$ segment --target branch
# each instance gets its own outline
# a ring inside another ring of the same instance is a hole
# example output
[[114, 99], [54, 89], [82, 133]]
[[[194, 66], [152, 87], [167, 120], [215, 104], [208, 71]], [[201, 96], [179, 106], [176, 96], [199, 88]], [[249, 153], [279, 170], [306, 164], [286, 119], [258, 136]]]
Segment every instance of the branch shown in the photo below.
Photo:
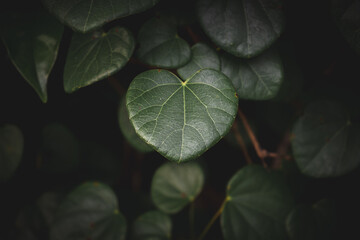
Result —
[[236, 119], [232, 127], [233, 132], [238, 143], [244, 155], [245, 159], [248, 164], [252, 164], [252, 161], [248, 152], [244, 141], [242, 137], [238, 128], [238, 125]]
[[124, 95], [125, 93], [125, 91], [123, 87], [122, 86], [115, 77], [111, 76], [109, 76], [107, 80], [108, 80], [108, 82], [120, 96]]

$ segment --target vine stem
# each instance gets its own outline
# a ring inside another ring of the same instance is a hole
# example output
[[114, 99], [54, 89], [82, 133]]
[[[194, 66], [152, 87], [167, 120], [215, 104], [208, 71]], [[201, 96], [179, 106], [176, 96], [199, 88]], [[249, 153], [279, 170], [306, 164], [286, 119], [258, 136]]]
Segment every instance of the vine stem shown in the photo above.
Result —
[[215, 222], [221, 214], [222, 213], [226, 203], [228, 200], [228, 198], [226, 198], [223, 202], [220, 207], [209, 222], [199, 237], [198, 240], [202, 240], [210, 229]]
[[125, 93], [125, 91], [123, 87], [122, 86], [115, 77], [111, 76], [109, 76], [107, 80], [108, 80], [108, 82], [120, 96], [124, 95]]
[[232, 127], [232, 129], [235, 135], [235, 137], [244, 155], [245, 159], [248, 164], [252, 164], [252, 161], [248, 152], [244, 141], [243, 138], [240, 133], [237, 122], [235, 120], [234, 123]]

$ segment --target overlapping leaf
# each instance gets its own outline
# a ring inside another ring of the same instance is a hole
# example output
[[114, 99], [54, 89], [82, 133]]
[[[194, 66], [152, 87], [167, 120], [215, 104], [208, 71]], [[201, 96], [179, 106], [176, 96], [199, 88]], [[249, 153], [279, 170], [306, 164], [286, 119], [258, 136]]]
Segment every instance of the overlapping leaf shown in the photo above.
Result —
[[152, 18], [141, 27], [138, 36], [139, 47], [137, 54], [140, 60], [147, 64], [158, 67], [165, 68], [177, 68], [182, 66], [190, 61], [191, 55], [191, 51], [190, 47], [186, 41], [181, 38], [177, 35], [177, 27], [172, 21], [168, 21], [164, 18]]
[[199, 0], [197, 7], [199, 20], [206, 34], [211, 38], [213, 42], [226, 51], [236, 56], [249, 58], [258, 55], [272, 44], [280, 35], [283, 30], [284, 21], [281, 9], [281, 4], [279, 0], [259, 0], [255, 1], [251, 0]]
[[55, 217], [55, 219], [51, 228], [50, 237], [51, 240], [70, 240], [74, 239], [111, 240], [115, 239], [124, 240], [126, 232], [126, 221], [122, 214], [119, 212], [118, 207], [117, 198], [111, 189], [106, 185], [96, 182], [88, 182], [79, 186], [68, 195], [59, 207]]
[[14, 14], [10, 16], [8, 21], [5, 25], [4, 29], [2, 33], [2, 38], [7, 50], [9, 57], [19, 72], [33, 88], [39, 96], [43, 102], [47, 102], [47, 81], [56, 59], [63, 30], [63, 26], [54, 18], [46, 13], [41, 11], [42, 12], [31, 12]]
[[184, 82], [168, 71], [164, 70], [152, 70], [141, 73], [133, 80], [128, 89], [126, 97], [130, 120], [134, 126], [136, 133], [157, 151], [170, 160], [181, 162], [193, 159], [199, 156], [221, 139], [229, 130], [236, 116], [238, 100], [231, 82], [226, 76], [215, 70], [205, 69], [199, 71]]
[[135, 43], [132, 34], [127, 29], [119, 27], [114, 27], [108, 33], [100, 32], [96, 32], [84, 34], [78, 33], [74, 33], [71, 42], [64, 70], [64, 85], [65, 91], [69, 93], [98, 81], [120, 70], [129, 60], [133, 52]]
[[227, 189], [227, 199], [221, 217], [221, 225], [224, 237], [228, 240], [238, 239], [259, 240], [277, 240], [286, 239], [285, 220], [293, 205], [293, 200], [287, 187], [284, 180], [274, 173], [270, 173], [262, 167], [253, 165], [245, 167], [235, 174], [229, 182]]
[[275, 97], [277, 94], [283, 81], [283, 68], [281, 60], [279, 56], [275, 50], [271, 49], [257, 57], [247, 60], [234, 57], [229, 54], [223, 53], [220, 58], [221, 60], [221, 71], [232, 80], [234, 86], [239, 96], [239, 98], [255, 100], [266, 100]]
[[360, 150], [358, 146], [360, 145], [360, 128], [357, 124], [353, 124], [344, 110], [342, 106], [334, 102], [326, 101], [319, 101], [311, 104], [306, 108], [303, 116], [296, 121], [293, 130], [293, 135], [292, 146], [296, 162], [301, 172], [307, 175], [315, 177], [331, 177], [343, 175], [356, 168], [360, 163]]
[[157, 240], [161, 240], [170, 239], [172, 225], [170, 217], [164, 213], [157, 211], [150, 211], [143, 214], [134, 221], [133, 228], [133, 235], [135, 240], [151, 240], [149, 239]]
[[42, 0], [43, 4], [56, 16], [60, 19], [60, 21], [66, 24], [76, 31], [82, 32], [84, 33], [99, 27], [106, 23], [116, 19], [144, 11], [156, 4], [160, 0], [130, 0], [132, 1], [124, 0]]
[[22, 157], [24, 141], [22, 133], [18, 127], [14, 125], [5, 125], [0, 127], [0, 182], [9, 179], [12, 175], [18, 166], [20, 162]]
[[204, 182], [204, 174], [202, 168], [197, 163], [191, 162], [183, 164], [167, 163], [158, 168], [153, 177], [151, 187], [151, 195], [154, 203], [161, 211], [168, 213], [177, 213], [189, 203], [193, 201], [202, 189]]

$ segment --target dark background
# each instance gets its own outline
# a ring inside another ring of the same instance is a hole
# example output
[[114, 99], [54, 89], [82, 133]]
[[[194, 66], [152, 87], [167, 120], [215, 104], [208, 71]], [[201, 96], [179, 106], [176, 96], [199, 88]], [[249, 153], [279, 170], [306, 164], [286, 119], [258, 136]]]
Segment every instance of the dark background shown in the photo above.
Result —
[[[149, 209], [154, 208], [149, 201], [148, 196], [152, 176], [156, 168], [167, 161], [157, 153], [141, 154], [135, 151], [124, 139], [120, 131], [117, 118], [117, 110], [121, 96], [111, 82], [106, 79], [71, 94], [64, 93], [62, 82], [62, 74], [72, 32], [69, 28], [65, 27], [58, 57], [48, 81], [48, 101], [45, 105], [30, 86], [21, 76], [8, 58], [4, 45], [0, 43], [0, 126], [7, 123], [16, 124], [23, 131], [25, 146], [22, 161], [13, 178], [0, 186], [0, 239], [16, 232], [15, 223], [19, 212], [32, 203], [45, 191], [67, 191], [83, 181], [92, 179], [93, 175], [80, 169], [66, 174], [49, 174], [37, 168], [36, 158], [41, 145], [41, 131], [44, 125], [54, 122], [62, 123], [70, 129], [80, 141], [91, 141], [107, 147], [122, 164], [118, 177], [111, 185], [119, 198], [120, 209], [129, 221]], [[240, 100], [239, 106], [255, 126], [258, 139], [263, 147], [271, 151], [275, 151], [285, 132], [289, 131], [293, 122], [301, 112], [307, 101], [324, 96], [344, 103], [352, 112], [353, 121], [359, 121], [358, 105], [359, 97], [356, 83], [359, 79], [360, 58], [349, 46], [337, 27], [331, 14], [330, 1], [284, 1], [284, 11], [287, 23], [285, 31], [276, 44], [280, 47], [287, 46], [302, 72], [303, 84], [299, 97], [288, 102], [264, 101], [257, 102]], [[359, 234], [350, 234], [357, 229], [359, 212], [359, 169], [356, 170], [342, 177], [327, 179], [312, 179], [300, 176], [296, 188], [298, 202], [313, 203], [323, 198], [330, 198], [336, 202], [337, 223], [334, 239], [359, 239]], [[198, 222], [199, 232], [220, 205], [225, 195], [225, 189], [227, 182], [236, 171], [246, 164], [241, 151], [226, 140], [222, 140], [202, 156], [201, 163], [205, 166], [207, 178], [205, 188], [196, 201]], [[161, 1], [155, 8], [140, 14], [116, 21], [110, 25], [121, 24], [133, 31], [134, 36], [143, 22], [158, 11], [168, 11], [170, 7], [191, 17], [195, 1]], [[114, 77], [125, 91], [134, 76], [147, 69], [140, 65], [130, 63]], [[11, 10], [21, 10], [30, 11], [42, 5], [36, 1], [12, 1], [5, 6], [1, 5], [1, 15]], [[186, 211], [174, 217], [174, 236], [186, 236], [182, 229], [187, 228]], [[220, 226], [217, 222], [208, 235], [208, 239], [222, 239]], [[203, 41], [209, 41], [196, 24], [191, 24], [192, 29]], [[193, 44], [191, 39], [184, 29], [180, 29], [180, 35]], [[255, 162], [260, 163], [250, 145], [249, 150]]]

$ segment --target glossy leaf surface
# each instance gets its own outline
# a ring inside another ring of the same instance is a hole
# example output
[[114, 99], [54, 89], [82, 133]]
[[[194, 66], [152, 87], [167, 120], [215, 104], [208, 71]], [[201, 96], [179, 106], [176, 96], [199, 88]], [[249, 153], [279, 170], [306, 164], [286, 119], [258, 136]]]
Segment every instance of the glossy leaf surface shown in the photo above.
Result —
[[269, 50], [259, 56], [248, 60], [237, 58], [229, 54], [223, 53], [221, 56], [221, 71], [232, 80], [234, 86], [240, 98], [254, 100], [265, 100], [270, 99], [276, 96], [280, 88], [283, 81], [283, 68], [281, 60], [278, 54], [273, 50]]
[[119, 212], [118, 207], [117, 198], [111, 189], [106, 185], [96, 182], [88, 182], [79, 186], [68, 195], [59, 207], [55, 217], [55, 219], [51, 229], [50, 238], [52, 240], [70, 240], [74, 239], [113, 240], [113, 239], [124, 240], [126, 232], [126, 221], [122, 214]]
[[129, 115], [126, 106], [126, 101], [125, 96], [121, 101], [119, 106], [118, 113], [118, 119], [120, 128], [125, 138], [131, 145], [133, 147], [137, 150], [141, 152], [150, 152], [154, 150], [140, 138], [136, 133], [134, 127], [131, 123], [129, 119]]
[[314, 177], [330, 177], [339, 176], [347, 173], [357, 167], [360, 163], [360, 150], [358, 146], [360, 145], [360, 129], [358, 125], [352, 123], [342, 106], [334, 102], [324, 101], [319, 101], [308, 105], [303, 116], [298, 119], [293, 128], [293, 135], [292, 146], [295, 159], [298, 166], [302, 173]]
[[14, 125], [8, 124], [9, 125], [4, 125], [0, 127], [0, 182], [9, 179], [15, 171], [21, 161], [23, 150], [24, 141], [23, 136], [21, 131], [18, 127]]
[[100, 32], [94, 32], [85, 34], [75, 33], [72, 38], [64, 70], [64, 87], [66, 92], [70, 93], [82, 87], [84, 87], [109, 76], [123, 68], [130, 58], [134, 50], [134, 39], [131, 33], [124, 28], [118, 27], [114, 27], [108, 33]]
[[201, 191], [204, 183], [204, 174], [202, 168], [197, 163], [191, 162], [182, 164], [170, 163], [166, 163], [158, 168], [153, 177], [151, 187], [151, 195], [154, 203], [161, 211], [168, 213], [176, 213], [183, 209], [188, 203], [192, 202]]
[[63, 26], [56, 19], [44, 12], [40, 11], [41, 12], [19, 13], [9, 16], [8, 23], [5, 24], [4, 30], [2, 33], [2, 38], [7, 50], [9, 56], [12, 62], [23, 77], [29, 83], [39, 96], [43, 102], [47, 102], [47, 81], [53, 66], [56, 60], [59, 46], [63, 30]]
[[238, 100], [230, 80], [220, 72], [210, 69], [200, 70], [200, 71], [184, 82], [170, 72], [165, 70], [151, 70], [141, 73], [133, 80], [128, 89], [126, 97], [130, 120], [134, 126], [136, 133], [157, 151], [170, 160], [181, 162], [193, 159], [199, 156], [221, 139], [229, 130], [236, 116]]
[[168, 215], [159, 211], [150, 211], [143, 214], [136, 219], [133, 225], [133, 236], [135, 240], [161, 240], [170, 239], [172, 226], [171, 219]]
[[199, 70], [201, 69], [208, 68], [216, 70], [220, 70], [220, 60], [218, 55], [216, 51], [205, 44], [203, 43], [197, 43], [191, 47], [192, 55], [190, 62], [189, 62], [184, 66], [178, 69], [177, 71], [180, 77], [184, 80], [188, 79], [189, 78]]
[[221, 217], [221, 225], [224, 237], [228, 240], [238, 239], [259, 240], [277, 240], [286, 239], [285, 220], [293, 205], [293, 200], [287, 187], [284, 180], [280, 176], [275, 173], [271, 173], [259, 166], [254, 165], [252, 166], [247, 166], [238, 171], [231, 179], [227, 187], [227, 199]]
[[82, 32], [84, 33], [99, 27], [106, 23], [119, 18], [124, 17], [147, 10], [156, 4], [159, 0], [130, 0], [132, 1], [124, 0], [79, 0], [42, 0], [43, 4], [57, 17], [64, 23], [76, 31]]
[[175, 24], [163, 18], [152, 18], [142, 26], [138, 34], [139, 49], [137, 51], [137, 55], [140, 60], [149, 65], [164, 68], [177, 68], [182, 66], [189, 62], [191, 57], [191, 51], [190, 47], [186, 41], [181, 38], [177, 35], [177, 29]]
[[281, 8], [281, 4], [279, 0], [259, 0], [255, 1], [251, 0], [200, 0], [197, 5], [199, 20], [206, 34], [210, 37], [213, 42], [226, 51], [236, 56], [249, 58], [258, 55], [272, 44], [280, 35], [283, 30], [284, 21]]

